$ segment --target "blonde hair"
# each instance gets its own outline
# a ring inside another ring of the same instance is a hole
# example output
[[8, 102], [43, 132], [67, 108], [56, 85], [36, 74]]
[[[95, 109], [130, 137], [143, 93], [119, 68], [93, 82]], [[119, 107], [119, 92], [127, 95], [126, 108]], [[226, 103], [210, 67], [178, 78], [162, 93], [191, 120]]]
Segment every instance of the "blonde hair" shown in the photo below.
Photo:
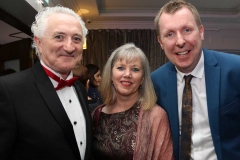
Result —
[[198, 26], [199, 28], [202, 24], [201, 21], [200, 16], [196, 8], [197, 7], [195, 7], [190, 3], [186, 2], [182, 0], [171, 0], [162, 7], [157, 14], [154, 21], [156, 30], [157, 31], [157, 35], [160, 36], [160, 32], [159, 19], [162, 14], [162, 13], [166, 12], [164, 13], [168, 13], [170, 14], [174, 13], [180, 9], [184, 7], [186, 7], [191, 11]]
[[143, 83], [142, 83], [140, 88], [139, 89], [139, 96], [138, 103], [142, 104], [144, 110], [147, 110], [152, 108], [155, 104], [157, 99], [156, 96], [150, 76], [150, 72], [149, 63], [147, 58], [141, 49], [137, 47], [132, 43], [128, 43], [128, 44], [123, 45], [118, 48], [112, 53], [107, 62], [104, 68], [102, 76], [101, 84], [99, 88], [101, 95], [103, 100], [106, 105], [112, 104], [117, 101], [116, 100], [116, 94], [114, 86], [112, 84], [112, 79], [111, 81], [112, 73], [112, 69], [114, 65], [114, 63], [118, 60], [125, 60], [128, 62], [139, 58], [141, 61], [142, 66], [143, 70]]

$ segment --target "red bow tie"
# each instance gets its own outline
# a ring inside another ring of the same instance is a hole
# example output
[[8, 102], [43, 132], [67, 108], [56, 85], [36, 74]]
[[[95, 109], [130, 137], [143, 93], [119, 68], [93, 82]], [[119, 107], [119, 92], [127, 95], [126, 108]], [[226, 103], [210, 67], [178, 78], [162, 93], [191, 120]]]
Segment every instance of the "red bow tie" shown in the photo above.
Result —
[[54, 89], [57, 90], [58, 90], [66, 86], [70, 86], [69, 87], [73, 85], [73, 84], [78, 78], [79, 77], [74, 77], [69, 80], [65, 80], [61, 79], [49, 70], [43, 66], [43, 68], [48, 76], [58, 82], [58, 86]]

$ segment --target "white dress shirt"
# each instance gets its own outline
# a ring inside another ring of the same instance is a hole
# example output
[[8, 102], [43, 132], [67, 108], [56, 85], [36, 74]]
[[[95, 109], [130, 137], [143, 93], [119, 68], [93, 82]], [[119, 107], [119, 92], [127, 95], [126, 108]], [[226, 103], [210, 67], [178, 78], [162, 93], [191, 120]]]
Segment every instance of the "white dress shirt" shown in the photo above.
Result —
[[[74, 131], [77, 144], [80, 152], [81, 158], [82, 159], [84, 159], [85, 155], [86, 145], [86, 123], [84, 115], [82, 109], [81, 105], [77, 96], [74, 86], [68, 87], [69, 86], [65, 87], [56, 91], [69, 119], [71, 122]], [[54, 71], [50, 68], [45, 65], [42, 61], [40, 61], [43, 66], [62, 79], [63, 79], [60, 74]], [[58, 82], [49, 77], [55, 89], [56, 86], [57, 88]], [[73, 76], [72, 71], [67, 78], [66, 80], [68, 80], [72, 78]]]
[[190, 74], [194, 76], [191, 81], [192, 93], [192, 101], [193, 106], [192, 111], [192, 126], [193, 124], [192, 133], [192, 138], [191, 155], [192, 159], [197, 160], [217, 160], [216, 154], [215, 151], [213, 144], [210, 128], [209, 121], [207, 105], [206, 94], [205, 76], [204, 67], [204, 57], [203, 52], [199, 61], [197, 65], [194, 70], [190, 73], [187, 74], [180, 72], [176, 67], [177, 71], [177, 81], [178, 99], [178, 103], [179, 125], [179, 133], [181, 136], [181, 128], [182, 106], [182, 101], [183, 91], [185, 83], [184, 76]]

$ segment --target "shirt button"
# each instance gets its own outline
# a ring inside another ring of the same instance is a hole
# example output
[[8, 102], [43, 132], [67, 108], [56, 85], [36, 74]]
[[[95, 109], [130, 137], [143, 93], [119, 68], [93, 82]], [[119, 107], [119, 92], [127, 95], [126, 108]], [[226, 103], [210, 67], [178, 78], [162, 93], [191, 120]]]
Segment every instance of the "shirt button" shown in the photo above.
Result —
[[71, 103], [72, 102], [70, 98], [69, 103]]
[[76, 123], [78, 122], [74, 121], [74, 125], [78, 124]]
[[81, 140], [80, 143], [81, 146], [83, 144]]

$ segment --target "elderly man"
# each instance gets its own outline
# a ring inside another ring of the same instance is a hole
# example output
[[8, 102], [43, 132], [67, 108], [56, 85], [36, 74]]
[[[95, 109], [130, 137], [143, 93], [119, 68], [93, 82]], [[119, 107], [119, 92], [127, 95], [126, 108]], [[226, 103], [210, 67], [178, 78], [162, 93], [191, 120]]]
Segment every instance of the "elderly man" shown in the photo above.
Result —
[[39, 57], [40, 61], [35, 64], [33, 68], [0, 78], [0, 154], [1, 160], [35, 160], [39, 159], [44, 160], [85, 160], [90, 159], [92, 136], [92, 129], [90, 113], [87, 108], [87, 96], [85, 88], [76, 80], [71, 71], [82, 58], [83, 45], [84, 39], [88, 31], [84, 23], [80, 17], [70, 9], [59, 6], [54, 7], [48, 7], [37, 14], [36, 19], [32, 26], [32, 31], [34, 35], [34, 46]]

